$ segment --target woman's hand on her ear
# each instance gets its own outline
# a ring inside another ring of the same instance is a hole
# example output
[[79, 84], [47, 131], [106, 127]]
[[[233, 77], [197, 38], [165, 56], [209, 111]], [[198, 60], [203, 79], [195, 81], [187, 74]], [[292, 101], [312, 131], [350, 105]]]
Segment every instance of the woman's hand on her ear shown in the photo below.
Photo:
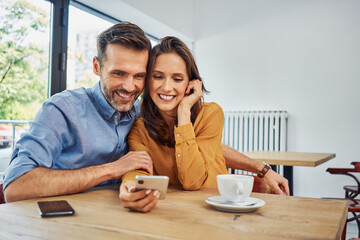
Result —
[[190, 122], [191, 114], [190, 110], [195, 103], [203, 97], [202, 85], [202, 81], [198, 79], [193, 79], [195, 80], [190, 81], [185, 92], [185, 96], [184, 97], [181, 101], [178, 107], [178, 126], [184, 125]]
[[203, 97], [202, 85], [202, 81], [196, 79], [191, 81], [190, 81], [185, 92], [185, 96], [181, 101], [179, 105], [179, 107], [190, 110], [193, 105], [200, 99]]

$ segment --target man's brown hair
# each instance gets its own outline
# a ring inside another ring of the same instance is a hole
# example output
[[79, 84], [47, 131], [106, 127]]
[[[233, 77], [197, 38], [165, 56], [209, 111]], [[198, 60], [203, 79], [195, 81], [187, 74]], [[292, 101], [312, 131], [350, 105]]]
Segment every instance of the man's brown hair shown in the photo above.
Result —
[[116, 24], [99, 34], [97, 38], [97, 57], [101, 67], [105, 57], [106, 45], [114, 43], [119, 44], [127, 48], [132, 49], [139, 51], [145, 50], [150, 51], [151, 49], [151, 42], [146, 36], [144, 32], [141, 28], [136, 25], [129, 22], [123, 22]]

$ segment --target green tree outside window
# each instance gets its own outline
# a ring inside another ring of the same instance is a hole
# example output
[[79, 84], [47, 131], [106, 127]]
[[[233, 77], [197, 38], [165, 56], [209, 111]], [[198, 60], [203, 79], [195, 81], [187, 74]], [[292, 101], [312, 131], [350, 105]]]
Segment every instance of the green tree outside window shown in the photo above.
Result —
[[17, 119], [32, 120], [42, 103], [47, 98], [48, 78], [47, 74], [48, 64], [48, 57], [40, 47], [26, 40], [31, 32], [45, 32], [49, 25], [49, 18], [45, 11], [24, 0], [0, 0], [0, 7], [1, 11], [0, 18], [0, 119], [16, 120]]

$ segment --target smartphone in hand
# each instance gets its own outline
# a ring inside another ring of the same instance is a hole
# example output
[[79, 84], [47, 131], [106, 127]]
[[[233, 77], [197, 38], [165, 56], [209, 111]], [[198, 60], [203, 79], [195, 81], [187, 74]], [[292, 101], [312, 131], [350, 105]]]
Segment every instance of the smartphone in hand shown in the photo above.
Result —
[[160, 192], [160, 196], [159, 199], [165, 199], [168, 185], [169, 179], [167, 176], [149, 176], [137, 175], [136, 178], [136, 189], [139, 190], [148, 189], [153, 190], [157, 190]]
[[40, 214], [41, 217], [46, 217], [65, 216], [74, 215], [75, 211], [74, 210], [69, 203], [65, 200], [61, 200], [59, 201], [43, 201], [37, 202], [38, 207]]

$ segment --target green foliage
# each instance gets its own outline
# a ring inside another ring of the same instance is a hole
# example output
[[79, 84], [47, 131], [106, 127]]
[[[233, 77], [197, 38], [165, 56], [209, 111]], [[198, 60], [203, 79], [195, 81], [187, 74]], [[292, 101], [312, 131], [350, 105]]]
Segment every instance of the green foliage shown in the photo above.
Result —
[[47, 93], [47, 78], [48, 60], [42, 49], [28, 41], [29, 34], [35, 32], [44, 32], [49, 25], [48, 18], [45, 12], [24, 0], [0, 0], [0, 8], [4, 13], [0, 14], [0, 119], [24, 119], [31, 120], [35, 114], [34, 108], [38, 109], [38, 106], [46, 99]]

